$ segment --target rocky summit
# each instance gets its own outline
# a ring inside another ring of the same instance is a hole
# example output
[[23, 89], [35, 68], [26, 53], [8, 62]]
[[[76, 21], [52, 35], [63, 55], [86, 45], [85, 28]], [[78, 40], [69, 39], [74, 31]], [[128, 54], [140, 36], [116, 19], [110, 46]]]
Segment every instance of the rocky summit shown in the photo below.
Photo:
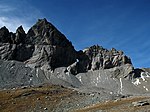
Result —
[[37, 23], [30, 28], [27, 34], [26, 35], [24, 30], [22, 26], [18, 27], [16, 31], [16, 33], [9, 32], [7, 28], [3, 26], [0, 30], [0, 50], [1, 56], [0, 54], [0, 59], [5, 60], [13, 60], [20, 61], [25, 63], [29, 66], [33, 68], [40, 68], [44, 70], [52, 70], [58, 67], [61, 67], [68, 66], [74, 62], [75, 62], [76, 58], [76, 52], [70, 41], [61, 33], [50, 23], [45, 19], [39, 19]]
[[[100, 93], [100, 96], [96, 96], [97, 98], [108, 99], [113, 98], [111, 97], [126, 95], [124, 96], [133, 95], [149, 95], [150, 86], [149, 88], [150, 80], [150, 72], [149, 68], [145, 68], [139, 69], [133, 67], [130, 57], [126, 56], [123, 51], [113, 48], [109, 50], [98, 45], [94, 45], [79, 51], [75, 50], [71, 42], [53, 25], [45, 19], [39, 19], [36, 24], [31, 27], [26, 34], [22, 26], [18, 27], [15, 33], [9, 31], [5, 26], [0, 29], [0, 89], [22, 88], [23, 87], [39, 86], [45, 84], [50, 84], [59, 85], [71, 88], [79, 92], [86, 94]], [[93, 102], [95, 103], [99, 100], [95, 100]], [[86, 104], [91, 104], [91, 102], [89, 103]], [[44, 109], [47, 110], [47, 108]]]

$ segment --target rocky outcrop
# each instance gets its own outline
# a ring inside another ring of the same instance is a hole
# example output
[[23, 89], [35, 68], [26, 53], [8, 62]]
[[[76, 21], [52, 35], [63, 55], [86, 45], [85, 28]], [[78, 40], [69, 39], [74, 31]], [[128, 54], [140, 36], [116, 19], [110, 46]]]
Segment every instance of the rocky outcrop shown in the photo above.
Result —
[[78, 62], [76, 65], [77, 65], [77, 69], [79, 73], [81, 72], [85, 72], [89, 70], [93, 70], [94, 72], [94, 70], [107, 69], [123, 65], [127, 64], [131, 64], [132, 66], [131, 60], [130, 58], [125, 55], [124, 55], [123, 51], [117, 51], [117, 50], [113, 48], [110, 50], [108, 50], [102, 47], [102, 46], [101, 46], [96, 45], [92, 46], [83, 50], [84, 51], [80, 51], [77, 53], [77, 57], [79, 61]]
[[75, 62], [76, 60], [76, 52], [70, 41], [61, 33], [50, 23], [45, 19], [40, 19], [34, 26], [29, 29], [25, 42], [27, 44], [34, 45], [34, 50], [33, 55], [30, 59], [25, 62], [28, 66], [33, 67], [39, 67], [44, 70], [52, 70], [58, 67], [66, 67]]
[[1, 56], [0, 54], [0, 59], [7, 60], [13, 60], [15, 56], [16, 45], [14, 45], [7, 43], [0, 43], [0, 52]]
[[39, 19], [37, 23], [30, 28], [27, 34], [26, 41], [25, 43], [27, 44], [44, 45], [61, 46], [59, 47], [69, 47], [73, 48], [73, 47], [70, 41], [60, 32], [50, 23], [45, 19]]
[[7, 60], [15, 60], [24, 62], [29, 66], [35, 68], [39, 67], [40, 68], [44, 70], [52, 70], [58, 67], [68, 66], [75, 62], [76, 60], [76, 52], [70, 41], [61, 33], [50, 23], [45, 19], [39, 19], [37, 23], [30, 28], [27, 34], [24, 31], [22, 26], [18, 27], [16, 31], [16, 33], [9, 32], [9, 31], [6, 27], [2, 27], [0, 30], [0, 59]]
[[9, 31], [6, 27], [2, 27], [0, 30], [0, 59], [7, 60], [11, 60], [24, 61], [30, 58], [33, 55], [31, 55], [33, 51], [33, 46], [31, 45], [24, 44], [26, 43], [24, 41], [26, 37], [25, 31], [24, 31], [22, 26], [20, 26], [16, 31], [16, 33], [9, 32]]
[[125, 55], [124, 55], [123, 51], [117, 51], [117, 50], [113, 48], [110, 50], [108, 50], [102, 47], [102, 46], [101, 46], [96, 45], [92, 46], [89, 48], [83, 50], [83, 53], [88, 56], [88, 57], [90, 61], [89, 65], [89, 69], [93, 70], [97, 70], [102, 68], [105, 69], [113, 68], [114, 67], [123, 65], [128, 64], [132, 64], [130, 58]]
[[16, 31], [16, 33], [9, 32], [9, 31], [5, 26], [1, 28], [0, 31], [0, 42], [2, 43], [17, 44], [23, 43], [24, 45], [24, 39], [25, 41], [26, 36], [25, 32], [22, 26], [18, 27]]

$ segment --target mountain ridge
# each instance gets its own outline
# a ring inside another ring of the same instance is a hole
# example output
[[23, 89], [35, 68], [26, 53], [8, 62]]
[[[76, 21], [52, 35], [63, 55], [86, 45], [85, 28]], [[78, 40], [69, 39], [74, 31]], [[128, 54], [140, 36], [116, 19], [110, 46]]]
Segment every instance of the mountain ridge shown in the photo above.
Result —
[[[39, 85], [45, 83], [50, 83], [58, 85], [62, 85], [68, 87], [78, 88], [79, 91], [89, 92], [90, 91], [101, 91], [106, 90], [108, 93], [113, 92], [113, 94], [145, 94], [149, 93], [149, 87], [144, 85], [148, 85], [150, 74], [148, 69], [135, 69], [132, 64], [130, 57], [126, 56], [123, 51], [113, 48], [109, 50], [98, 45], [94, 45], [87, 48], [83, 50], [77, 51], [75, 50], [73, 45], [57, 28], [45, 19], [39, 19], [29, 30], [26, 34], [22, 26], [19, 26], [16, 31], [16, 33], [9, 32], [9, 30], [5, 27], [0, 28], [0, 74], [0, 88], [8, 88], [24, 86], [30, 86]], [[147, 82], [144, 81], [147, 80]]]
[[[58, 51], [56, 49], [60, 50], [64, 52], [61, 55], [66, 53], [69, 52], [68, 55], [72, 55], [68, 61], [69, 64], [63, 65], [61, 66], [67, 66], [72, 64], [76, 62], [77, 58], [79, 61], [78, 68], [80, 68], [80, 65], [86, 67], [83, 67], [83, 70], [78, 70], [77, 72], [83, 71], [84, 72], [91, 69], [99, 69], [100, 67], [103, 68], [111, 68], [115, 66], [120, 65], [119, 62], [117, 65], [116, 61], [117, 62], [116, 60], [112, 60], [115, 58], [115, 59], [119, 58], [119, 57], [119, 55], [124, 55], [122, 51], [118, 51], [115, 49], [113, 49], [109, 51], [100, 46], [96, 45], [94, 45], [86, 49], [78, 51], [75, 50], [71, 42], [66, 38], [64, 34], [63, 34], [55, 28], [55, 26], [50, 23], [44, 18], [45, 19], [39, 19], [36, 23], [36, 24], [32, 26], [26, 34], [22, 26], [19, 26], [16, 31], [16, 33], [9, 32], [9, 31], [6, 27], [2, 27], [0, 30], [1, 34], [0, 39], [2, 43], [9, 43], [10, 47], [11, 45], [15, 46], [16, 44], [17, 48], [15, 50], [11, 50], [12, 52], [12, 54], [8, 54], [12, 56], [7, 56], [9, 61], [9, 57], [10, 57], [10, 60], [14, 60], [13, 59], [13, 55], [17, 54], [14, 57], [18, 57], [18, 59], [14, 59], [20, 61], [24, 61], [29, 62], [28, 58], [29, 59], [37, 53], [33, 52], [34, 51], [38, 51], [39, 46], [46, 46], [40, 48], [39, 51], [45, 53], [45, 58], [47, 57], [46, 61], [51, 60], [57, 60], [56, 59], [53, 59], [48, 58], [52, 56], [49, 55], [54, 55], [52, 54]], [[127, 61], [123, 63], [125, 64], [126, 63], [132, 64], [132, 63], [129, 57], [125, 56], [124, 57], [120, 57], [121, 58], [120, 61]], [[111, 64], [107, 64], [107, 66], [103, 66], [101, 61], [107, 61], [110, 59], [105, 59], [106, 57], [111, 58], [113, 58], [113, 59], [111, 59]], [[22, 52], [15, 53], [20, 50], [21, 52], [22, 50], [26, 51], [27, 54], [31, 54], [29, 55], [28, 55], [22, 59], [19, 59], [24, 56], [23, 55], [19, 57], [17, 55], [22, 54]], [[103, 57], [99, 57], [102, 59], [95, 59], [98, 58], [96, 55], [101, 55], [104, 54]], [[52, 69], [54, 69], [59, 66], [54, 64], [52, 66]], [[114, 55], [116, 55], [115, 53], [119, 53], [116, 57], [112, 57], [111, 54]], [[93, 63], [95, 62], [92, 63], [92, 60], [96, 60], [97, 62]], [[50, 47], [52, 48], [50, 49], [54, 49], [56, 50], [51, 50], [47, 48]], [[64, 60], [63, 59], [57, 59], [60, 61]], [[62, 49], [66, 49], [67, 52], [63, 51], [64, 50]], [[96, 53], [95, 56], [94, 55], [93, 57], [94, 52]], [[68, 56], [66, 55], [63, 57], [67, 57]], [[49, 54], [47, 53], [50, 52], [52, 52]], [[101, 53], [101, 52], [105, 52], [106, 53]], [[55, 62], [52, 63], [57, 63], [57, 61]], [[59, 54], [60, 53], [56, 53], [57, 54], [55, 55]], [[88, 59], [84, 59], [84, 57], [86, 58]], [[50, 63], [53, 61], [49, 61]], [[112, 63], [116, 63], [116, 64], [112, 64]], [[64, 61], [62, 62], [65, 63]], [[93, 67], [96, 66], [95, 68]], [[81, 60], [81, 64], [80, 62]]]

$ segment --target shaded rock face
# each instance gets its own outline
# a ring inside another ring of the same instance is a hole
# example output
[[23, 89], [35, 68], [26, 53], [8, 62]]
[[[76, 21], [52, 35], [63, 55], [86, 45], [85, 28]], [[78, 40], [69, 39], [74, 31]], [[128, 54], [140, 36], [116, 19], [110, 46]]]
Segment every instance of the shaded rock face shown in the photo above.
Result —
[[7, 43], [5, 42], [10, 42], [10, 38], [9, 31], [5, 26], [1, 28], [0, 31], [0, 42]]
[[[125, 55], [124, 54], [122, 51], [117, 51], [117, 50], [113, 48], [110, 50], [105, 49], [102, 47], [97, 45], [93, 45], [95, 46], [92, 46], [88, 48], [83, 50], [83, 51], [84, 52], [80, 51], [78, 53], [79, 64], [78, 65], [80, 69], [79, 71], [85, 71], [92, 70], [107, 69], [123, 65], [127, 64], [131, 64], [132, 66], [131, 59]], [[82, 67], [82, 70], [81, 69]]]
[[18, 29], [16, 31], [15, 38], [13, 39], [13, 43], [18, 44], [22, 43], [23, 44], [27, 44], [25, 42], [26, 34], [22, 26], [18, 27]]
[[68, 66], [76, 61], [76, 52], [70, 41], [61, 33], [50, 23], [45, 19], [39, 19], [37, 23], [30, 28], [27, 34], [24, 31], [22, 26], [18, 27], [18, 28], [15, 33], [9, 32], [7, 28], [3, 26], [0, 30], [0, 59], [7, 60], [15, 60], [25, 62], [28, 66], [33, 67], [40, 67], [45, 70], [50, 70], [63, 66]]
[[0, 42], [3, 43], [17, 44], [24, 43], [24, 42], [26, 35], [24, 30], [22, 26], [18, 27], [16, 31], [16, 33], [9, 32], [9, 31], [5, 26], [1, 28], [0, 31]]
[[1, 56], [0, 54], [0, 59], [6, 60], [10, 60], [14, 58], [15, 57], [15, 53], [16, 45], [12, 45], [8, 43], [0, 43], [0, 52]]
[[0, 59], [7, 60], [11, 60], [24, 61], [28, 59], [32, 56], [32, 53], [34, 49], [33, 45], [29, 45], [25, 44], [25, 40], [26, 36], [25, 31], [24, 31], [22, 26], [21, 26], [17, 28], [16, 33], [9, 32], [9, 31], [6, 27], [2, 27], [0, 30]]

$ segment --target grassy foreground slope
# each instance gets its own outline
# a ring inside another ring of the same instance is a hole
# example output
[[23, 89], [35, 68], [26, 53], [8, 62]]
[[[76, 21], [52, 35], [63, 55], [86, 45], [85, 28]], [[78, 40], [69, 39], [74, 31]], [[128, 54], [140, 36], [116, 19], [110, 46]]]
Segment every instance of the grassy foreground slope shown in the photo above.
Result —
[[91, 96], [94, 94], [81, 93], [76, 91], [72, 89], [66, 88], [62, 86], [57, 85], [45, 84], [45, 85], [34, 87], [25, 87], [7, 90], [1, 90], [0, 93], [0, 112], [150, 112], [150, 105], [141, 106], [137, 107], [133, 106], [132, 102], [139, 101], [146, 101], [150, 102], [150, 97], [133, 97], [121, 98], [117, 98], [117, 100], [112, 99], [102, 100], [96, 103], [94, 102], [95, 98], [102, 97], [100, 92], [99, 96]]

